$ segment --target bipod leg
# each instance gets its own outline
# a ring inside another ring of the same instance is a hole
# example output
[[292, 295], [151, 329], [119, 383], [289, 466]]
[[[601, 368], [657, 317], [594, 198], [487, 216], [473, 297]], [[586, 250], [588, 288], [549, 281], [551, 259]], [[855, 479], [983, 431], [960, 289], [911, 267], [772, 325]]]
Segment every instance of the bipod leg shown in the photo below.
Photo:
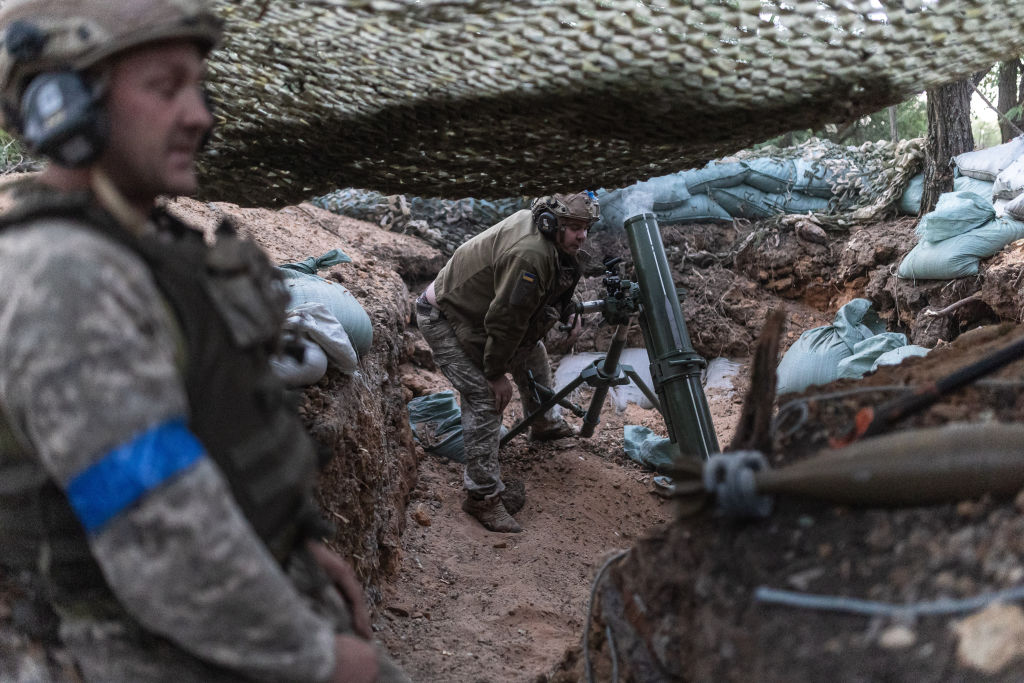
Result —
[[620, 366], [624, 374], [631, 379], [656, 410], [664, 416], [661, 405], [655, 393], [646, 384], [634, 369], [629, 365]]
[[629, 381], [625, 378], [621, 378], [618, 363], [627, 338], [629, 323], [617, 325], [608, 353], [604, 359], [601, 369], [594, 367], [597, 371], [597, 380], [592, 379], [587, 382], [595, 386], [595, 391], [586, 414], [583, 419], [583, 424], [580, 431], [580, 436], [586, 438], [592, 436], [597, 426], [600, 422], [600, 414], [610, 386], [614, 384], [621, 384]]
[[[500, 439], [499, 447], [505, 445], [508, 441], [521, 433], [540, 416], [556, 404], [561, 404], [562, 400], [585, 381], [583, 373], [558, 392], [552, 395], [548, 398], [535, 410], [525, 417]], [[581, 410], [577, 406], [575, 410]]]

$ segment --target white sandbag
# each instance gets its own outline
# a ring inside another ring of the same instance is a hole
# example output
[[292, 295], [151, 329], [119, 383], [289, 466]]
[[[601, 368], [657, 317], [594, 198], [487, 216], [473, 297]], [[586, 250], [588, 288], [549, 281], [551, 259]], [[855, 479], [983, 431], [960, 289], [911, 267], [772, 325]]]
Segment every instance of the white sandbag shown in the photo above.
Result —
[[961, 174], [982, 180], [995, 181], [1000, 172], [1007, 168], [1016, 160], [1024, 155], [1024, 136], [1019, 136], [1003, 144], [954, 156], [954, 162]]
[[344, 327], [324, 304], [309, 302], [289, 309], [283, 326], [286, 331], [290, 331], [298, 338], [311, 340], [321, 348], [331, 363], [347, 375], [353, 372], [358, 368], [358, 356]]
[[296, 388], [314, 384], [325, 374], [328, 364], [327, 356], [318, 344], [308, 339], [298, 339], [293, 342], [298, 345], [298, 349], [273, 356], [269, 360], [269, 364], [273, 373], [282, 380], [288, 388]]
[[1012, 162], [1007, 168], [1002, 170], [996, 178], [993, 186], [992, 195], [994, 198], [1005, 199], [1013, 199], [1024, 192], [1024, 155]]

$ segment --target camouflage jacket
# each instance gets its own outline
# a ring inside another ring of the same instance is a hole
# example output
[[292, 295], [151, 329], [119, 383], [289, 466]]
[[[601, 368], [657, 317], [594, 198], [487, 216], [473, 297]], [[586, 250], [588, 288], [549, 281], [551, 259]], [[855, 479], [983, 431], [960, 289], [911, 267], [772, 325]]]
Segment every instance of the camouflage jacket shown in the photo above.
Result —
[[559, 251], [552, 240], [545, 237], [535, 228], [530, 210], [521, 210], [474, 237], [459, 247], [434, 281], [437, 304], [453, 327], [461, 345], [468, 355], [479, 364], [488, 380], [496, 378], [508, 372], [510, 359], [518, 348], [541, 339], [556, 321], [563, 317], [563, 308], [571, 296], [579, 277], [579, 268], [575, 259]]
[[[7, 437], [0, 439], [0, 471], [15, 465], [21, 476], [49, 479], [72, 499], [83, 479], [94, 485], [97, 475], [128, 445], [166, 424], [180, 431], [191, 410], [182, 370], [182, 331], [140, 255], [79, 221], [49, 217], [0, 230], [0, 366], [0, 422], [6, 423]], [[237, 676], [266, 680], [325, 680], [333, 668], [334, 627], [314, 599], [298, 590], [243, 514], [221, 469], [199, 449], [194, 460], [89, 532], [88, 545], [120, 607], [139, 628], [173, 643], [180, 653]]]

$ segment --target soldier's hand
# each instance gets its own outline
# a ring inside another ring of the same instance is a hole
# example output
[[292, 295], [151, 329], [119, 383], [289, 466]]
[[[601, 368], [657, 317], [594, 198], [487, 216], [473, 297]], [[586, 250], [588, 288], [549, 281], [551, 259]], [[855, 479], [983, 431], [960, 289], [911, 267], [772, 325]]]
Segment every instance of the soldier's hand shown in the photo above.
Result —
[[308, 541], [309, 549], [317, 563], [327, 574], [347, 602], [351, 611], [353, 631], [358, 635], [368, 640], [372, 639], [372, 630], [370, 617], [361, 585], [352, 566], [322, 543], [314, 541]]
[[379, 673], [379, 664], [375, 646], [367, 641], [355, 636], [344, 634], [335, 636], [335, 666], [331, 679], [332, 683], [372, 683], [376, 680]]
[[508, 404], [512, 396], [512, 386], [506, 374], [498, 378], [488, 381], [495, 398], [495, 405], [496, 411], [500, 414]]

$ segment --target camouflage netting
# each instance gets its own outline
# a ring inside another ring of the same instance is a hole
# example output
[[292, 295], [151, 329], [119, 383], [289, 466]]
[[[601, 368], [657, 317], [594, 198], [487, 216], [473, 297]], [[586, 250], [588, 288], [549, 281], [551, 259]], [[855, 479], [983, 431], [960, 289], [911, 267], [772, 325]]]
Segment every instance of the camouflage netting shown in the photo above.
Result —
[[298, 201], [342, 187], [363, 187], [388, 194], [492, 198], [601, 186], [616, 187], [702, 164], [784, 131], [846, 121], [1024, 52], [1024, 3], [1001, 0], [793, 0], [694, 0], [683, 2], [532, 0], [510, 3], [487, 0], [322, 1], [276, 0], [217, 0], [230, 29], [224, 47], [212, 57], [212, 91], [221, 123], [203, 163], [205, 196], [264, 205]]

